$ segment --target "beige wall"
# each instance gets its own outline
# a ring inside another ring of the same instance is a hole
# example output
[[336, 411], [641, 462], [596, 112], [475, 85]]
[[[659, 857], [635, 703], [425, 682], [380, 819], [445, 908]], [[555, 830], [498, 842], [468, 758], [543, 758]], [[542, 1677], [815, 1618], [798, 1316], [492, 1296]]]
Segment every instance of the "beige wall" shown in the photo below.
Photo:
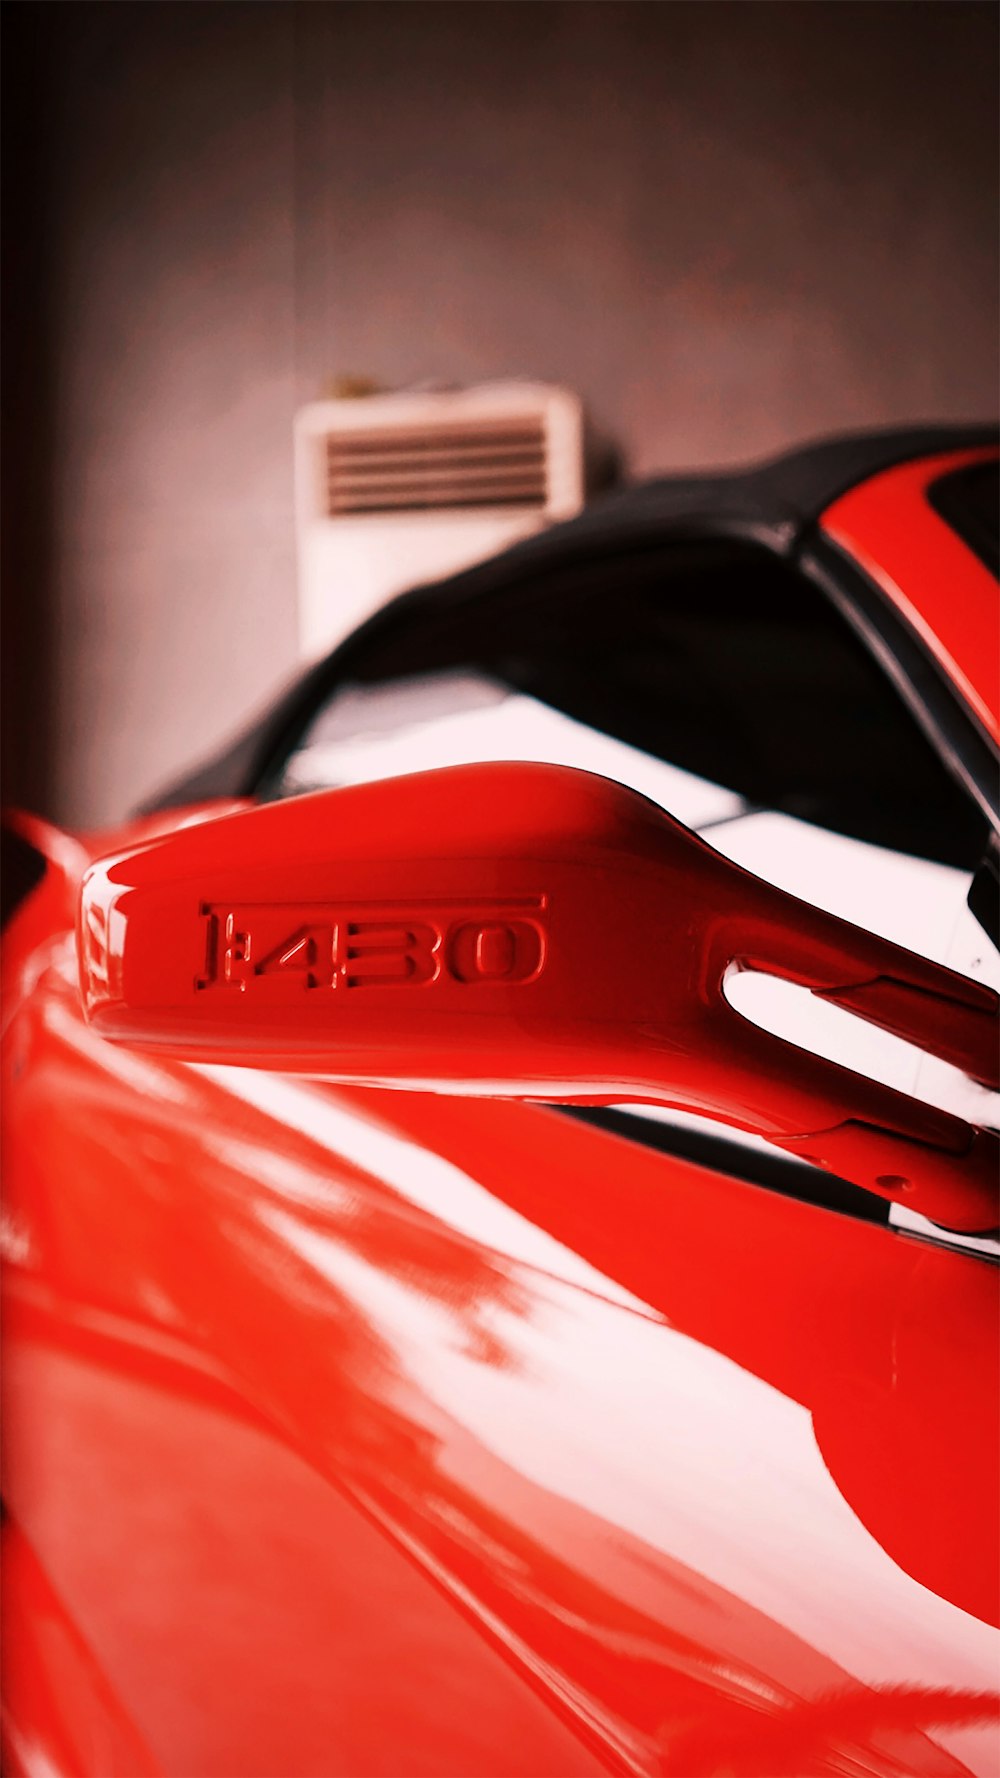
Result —
[[290, 433], [293, 408], [340, 372], [368, 373], [389, 383], [527, 373], [576, 387], [636, 473], [742, 458], [837, 428], [881, 422], [989, 416], [996, 394], [996, 12], [990, 3], [854, 4], [849, 0], [561, 3], [93, 4], [23, 6], [6, 56], [19, 180], [12, 203], [12, 315], [20, 335], [8, 402], [7, 743], [8, 788], [66, 822], [107, 822], [223, 737], [295, 666], [295, 600]]

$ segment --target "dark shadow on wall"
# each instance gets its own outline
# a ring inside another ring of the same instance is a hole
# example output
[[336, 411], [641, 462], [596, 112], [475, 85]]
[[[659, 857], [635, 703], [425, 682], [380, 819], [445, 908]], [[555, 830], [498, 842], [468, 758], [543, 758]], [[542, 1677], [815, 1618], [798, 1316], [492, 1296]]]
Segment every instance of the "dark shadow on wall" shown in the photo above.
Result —
[[50, 288], [47, 259], [48, 113], [45, 68], [52, 20], [50, 8], [13, 4], [3, 9], [2, 100], [2, 316], [2, 529], [0, 629], [1, 688], [0, 767], [3, 803], [38, 809], [48, 804], [51, 778], [51, 620], [53, 388]]

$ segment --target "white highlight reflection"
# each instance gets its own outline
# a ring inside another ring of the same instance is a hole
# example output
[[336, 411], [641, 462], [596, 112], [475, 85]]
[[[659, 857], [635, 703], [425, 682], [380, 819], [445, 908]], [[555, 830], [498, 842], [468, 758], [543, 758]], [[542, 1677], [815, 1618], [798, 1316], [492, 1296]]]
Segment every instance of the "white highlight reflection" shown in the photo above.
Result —
[[[444, 674], [392, 685], [392, 705], [396, 723], [389, 733], [380, 729], [382, 703], [377, 692], [345, 694], [286, 767], [285, 786], [290, 791], [359, 783], [453, 765], [492, 761], [523, 761], [559, 764], [596, 773], [630, 786], [693, 828], [732, 818], [746, 806], [737, 794], [588, 727], [526, 695], [508, 693], [500, 684], [474, 675]], [[376, 728], [363, 727], [367, 718]]]
[[[231, 1094], [311, 1139], [338, 1160], [346, 1160], [389, 1186], [406, 1201], [442, 1220], [454, 1231], [495, 1252], [588, 1291], [595, 1292], [645, 1317], [651, 1316], [649, 1305], [606, 1277], [553, 1236], [536, 1227], [451, 1162], [340, 1103], [329, 1089], [318, 1088], [257, 1070], [229, 1066], [197, 1065], [196, 1071]], [[325, 1200], [317, 1187], [311, 1199], [320, 1208]], [[301, 1192], [304, 1169], [298, 1169]]]
[[[529, 1318], [496, 1302], [489, 1326], [510, 1357], [505, 1367], [480, 1363], [461, 1341], [444, 1333], [442, 1311], [401, 1278], [391, 1278], [343, 1243], [275, 1209], [267, 1217], [273, 1231], [337, 1289], [360, 1303], [419, 1390], [506, 1467], [684, 1564], [791, 1630], [865, 1684], [938, 1685], [944, 1669], [971, 1689], [992, 1690], [996, 1680], [996, 1632], [910, 1578], [868, 1533], [836, 1487], [816, 1444], [809, 1411], [725, 1357], [664, 1324], [621, 1313], [593, 1296], [583, 1300], [556, 1283], [533, 1293]], [[466, 1446], [441, 1457], [459, 1473]], [[476, 1466], [477, 1487], [488, 1487], [482, 1465]]]

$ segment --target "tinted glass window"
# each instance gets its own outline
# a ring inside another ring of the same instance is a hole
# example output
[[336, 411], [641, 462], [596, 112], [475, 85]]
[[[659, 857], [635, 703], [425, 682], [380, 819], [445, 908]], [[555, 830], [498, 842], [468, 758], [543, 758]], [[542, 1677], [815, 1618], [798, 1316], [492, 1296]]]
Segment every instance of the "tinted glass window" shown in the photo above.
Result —
[[[802, 577], [766, 555], [702, 549], [626, 559], [616, 573], [603, 564], [568, 570], [475, 603], [429, 605], [381, 637], [310, 724], [282, 773], [280, 790], [288, 792], [465, 757], [520, 757], [526, 732], [539, 731], [527, 757], [558, 757], [556, 715], [576, 726], [558, 731], [568, 760], [600, 771], [578, 730], [623, 744], [638, 756], [674, 769], [674, 797], [645, 788], [691, 826], [753, 810], [774, 811], [826, 830], [944, 864], [973, 869], [984, 851], [984, 823], [944, 768], [877, 665], [837, 612]], [[693, 799], [679, 790], [683, 776], [704, 787]], [[607, 775], [629, 776], [608, 758]]]
[[1000, 463], [989, 462], [970, 466], [943, 477], [930, 488], [929, 502], [995, 575], [1000, 567]]

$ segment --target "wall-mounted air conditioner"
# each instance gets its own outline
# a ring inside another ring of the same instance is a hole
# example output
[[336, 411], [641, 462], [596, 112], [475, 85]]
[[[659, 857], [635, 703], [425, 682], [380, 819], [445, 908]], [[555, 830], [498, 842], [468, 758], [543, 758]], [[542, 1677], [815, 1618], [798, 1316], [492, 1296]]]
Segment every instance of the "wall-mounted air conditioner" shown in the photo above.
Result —
[[409, 392], [316, 402], [299, 411], [295, 425], [295, 469], [299, 572], [300, 644], [305, 657], [319, 656], [395, 592], [453, 573], [491, 555], [522, 536], [581, 510], [584, 496], [583, 424], [580, 402], [568, 391], [544, 385], [505, 382], [452, 392]]

